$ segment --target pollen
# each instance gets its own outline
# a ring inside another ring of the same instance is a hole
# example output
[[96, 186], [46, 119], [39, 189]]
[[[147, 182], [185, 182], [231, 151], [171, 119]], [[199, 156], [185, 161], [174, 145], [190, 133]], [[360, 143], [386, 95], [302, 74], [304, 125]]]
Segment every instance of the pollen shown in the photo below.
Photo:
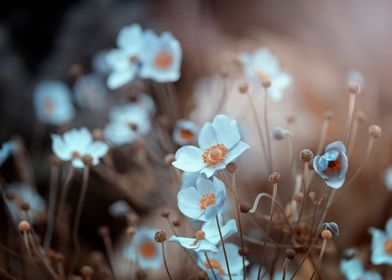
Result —
[[326, 173], [328, 174], [338, 172], [340, 170], [341, 166], [341, 160], [342, 159], [338, 158], [337, 159], [333, 161], [329, 161], [328, 164], [328, 166], [325, 172]]
[[208, 207], [214, 205], [215, 205], [216, 201], [215, 194], [211, 193], [206, 193], [208, 194], [203, 195], [199, 202], [200, 209], [204, 210]]
[[180, 134], [181, 138], [186, 139], [184, 140], [190, 141], [194, 140], [195, 136], [193, 132], [189, 130], [185, 129], [181, 129], [180, 132]]
[[203, 156], [203, 160], [206, 165], [210, 167], [216, 166], [217, 165], [223, 161], [228, 150], [223, 144], [218, 144], [208, 148], [208, 149], [204, 151]]
[[172, 63], [173, 59], [172, 55], [169, 52], [165, 51], [160, 51], [155, 58], [155, 66], [159, 69], [165, 69], [169, 67]]
[[385, 241], [384, 245], [384, 249], [387, 254], [392, 255], [392, 239], [388, 239], [390, 240]]
[[204, 264], [207, 269], [211, 269], [218, 270], [221, 276], [225, 275], [225, 272], [223, 268], [222, 267], [222, 266], [217, 260], [213, 259], [209, 259], [209, 263], [208, 261], [204, 262], [206, 263]]
[[154, 243], [148, 240], [145, 240], [139, 247], [139, 251], [142, 257], [149, 259], [149, 258], [153, 258], [156, 254], [156, 247]]

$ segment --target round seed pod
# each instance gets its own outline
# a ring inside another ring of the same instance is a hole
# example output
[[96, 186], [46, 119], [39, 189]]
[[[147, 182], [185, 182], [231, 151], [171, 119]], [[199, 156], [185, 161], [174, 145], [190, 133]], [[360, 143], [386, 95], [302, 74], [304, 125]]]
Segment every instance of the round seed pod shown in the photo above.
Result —
[[155, 241], [161, 243], [165, 241], [166, 241], [167, 235], [165, 232], [166, 231], [161, 230], [159, 232], [158, 230], [155, 234]]

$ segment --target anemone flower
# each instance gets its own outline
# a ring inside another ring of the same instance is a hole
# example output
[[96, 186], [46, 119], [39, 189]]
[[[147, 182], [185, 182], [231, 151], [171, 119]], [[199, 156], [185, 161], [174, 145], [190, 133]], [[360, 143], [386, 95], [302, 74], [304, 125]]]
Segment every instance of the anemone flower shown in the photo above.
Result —
[[388, 265], [392, 265], [392, 217], [386, 222], [386, 228], [385, 232], [375, 228], [369, 228], [369, 232], [372, 236], [371, 248], [372, 248], [371, 258], [371, 262], [375, 265], [385, 264]]
[[378, 272], [370, 270], [366, 270], [363, 266], [362, 262], [359, 258], [355, 257], [355, 251], [352, 249], [347, 249], [343, 254], [340, 264], [340, 270], [341, 272], [347, 280], [359, 280], [357, 279], [366, 280], [382, 280], [381, 276]]
[[89, 74], [79, 78], [74, 85], [74, 89], [76, 104], [83, 108], [95, 110], [101, 109], [105, 105], [106, 101], [107, 94], [105, 88], [104, 82], [100, 76], [95, 74]]
[[206, 122], [200, 131], [198, 137], [198, 143], [199, 147], [189, 145], [181, 147], [175, 154], [175, 161], [173, 162], [173, 166], [186, 172], [199, 172], [204, 173], [207, 177], [211, 177], [215, 172], [224, 169], [226, 165], [236, 160], [245, 150], [249, 148], [249, 145], [241, 141], [241, 137], [238, 129], [237, 122], [233, 119], [225, 115], [217, 115], [214, 119], [212, 123]]
[[182, 146], [187, 145], [194, 144], [197, 138], [198, 130], [198, 128], [196, 124], [189, 120], [183, 119], [181, 119], [176, 122], [175, 128], [173, 132], [173, 141], [178, 145]]

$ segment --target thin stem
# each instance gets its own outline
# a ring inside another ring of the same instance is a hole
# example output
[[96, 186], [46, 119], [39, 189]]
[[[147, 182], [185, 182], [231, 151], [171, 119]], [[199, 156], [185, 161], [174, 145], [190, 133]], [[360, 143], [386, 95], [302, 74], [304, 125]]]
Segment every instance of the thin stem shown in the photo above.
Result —
[[277, 188], [278, 184], [276, 183], [274, 183], [273, 190], [272, 202], [270, 213], [270, 218], [267, 225], [267, 230], [266, 228], [264, 243], [262, 248], [261, 253], [259, 268], [258, 273], [257, 280], [259, 280], [261, 275], [262, 265], [264, 258], [264, 256], [266, 245], [267, 244], [271, 228], [272, 220], [275, 209], [276, 204]]
[[161, 242], [162, 256], [163, 256], [164, 266], [167, 274], [170, 280], [174, 280], [173, 279], [170, 274], [167, 263], [166, 259], [164, 246], [164, 242]]
[[207, 254], [205, 251], [204, 254], [205, 256], [209, 267], [215, 280], [219, 280], [218, 279], [215, 273], [214, 269], [211, 264]]
[[322, 260], [326, 247], [328, 239], [324, 238], [323, 241], [321, 250], [316, 266], [314, 271], [310, 278], [310, 280], [312, 280], [316, 274], [318, 270]]
[[271, 171], [273, 168], [273, 162], [271, 146], [270, 139], [270, 134], [268, 118], [268, 92], [267, 88], [264, 88], [264, 123], [266, 135], [267, 149], [268, 149], [269, 165]]
[[283, 273], [282, 280], [285, 280], [286, 278], [287, 271], [289, 262], [289, 260], [286, 256], [283, 266]]
[[321, 133], [318, 144], [316, 152], [316, 154], [321, 154], [322, 150], [323, 152], [323, 147], [324, 147], [327, 134], [330, 122], [330, 119], [326, 117], [325, 116], [322, 126]]
[[299, 216], [297, 221], [296, 224], [297, 225], [299, 224], [302, 218], [303, 212], [304, 212], [305, 204], [307, 196], [307, 184], [309, 168], [309, 162], [305, 162], [304, 165], [303, 185], [303, 197], [300, 210]]
[[84, 202], [87, 192], [90, 167], [86, 165], [84, 168], [83, 175], [83, 180], [81, 192], [80, 194], [76, 212], [75, 217], [73, 228], [72, 236], [75, 248], [75, 250], [73, 258], [73, 262], [71, 266], [71, 271], [72, 271], [76, 264], [78, 260], [78, 258], [80, 251], [80, 246], [78, 237], [78, 233], [80, 222], [81, 214]]
[[350, 158], [352, 154], [353, 148], [354, 148], [357, 137], [356, 136], [358, 131], [358, 127], [360, 122], [358, 118], [356, 118], [354, 122], [351, 134], [351, 136], [350, 140], [348, 144], [347, 151], [348, 149], [347, 156]]
[[103, 234], [102, 237], [104, 244], [104, 246], [109, 258], [109, 264], [112, 272], [113, 278], [114, 279], [116, 279], [115, 275], [114, 266], [114, 256], [112, 243], [109, 234]]
[[231, 271], [230, 273], [230, 268], [229, 264], [226, 250], [222, 234], [219, 222], [218, 216], [216, 216], [216, 221], [222, 245], [222, 248], [224, 253], [226, 265], [229, 277], [230, 280], [232, 280]]
[[58, 221], [61, 222], [63, 218], [62, 216], [64, 209], [66, 198], [70, 188], [70, 184], [74, 173], [74, 169], [71, 164], [69, 169], [68, 174], [64, 182], [59, 202], [59, 206], [57, 218]]
[[240, 216], [240, 212], [238, 198], [236, 184], [236, 178], [235, 173], [232, 173], [232, 183], [234, 190], [235, 201], [236, 207], [237, 216], [239, 228], [241, 245], [242, 255], [243, 274], [243, 279], [245, 280], [246, 276], [246, 268], [245, 261], [244, 246], [243, 233]]
[[57, 193], [57, 181], [59, 172], [59, 168], [56, 164], [52, 164], [51, 171], [50, 186], [49, 205], [47, 229], [45, 234], [44, 247], [46, 252], [47, 252], [50, 246], [51, 240], [53, 233], [55, 214], [55, 209]]
[[351, 129], [352, 119], [354, 111], [355, 105], [355, 98], [356, 94], [350, 93], [349, 104], [348, 108], [347, 117], [344, 133], [344, 139], [343, 143], [346, 145], [347, 145], [350, 135]]
[[59, 277], [59, 280], [65, 280], [65, 276], [63, 263], [60, 261], [58, 262], [57, 263], [57, 269]]
[[315, 224], [316, 217], [317, 215], [317, 211], [321, 204], [324, 197], [326, 193], [327, 187], [327, 186], [324, 182], [322, 190], [317, 201], [314, 203], [313, 210], [312, 220], [310, 229], [310, 233], [309, 238], [311, 238]]

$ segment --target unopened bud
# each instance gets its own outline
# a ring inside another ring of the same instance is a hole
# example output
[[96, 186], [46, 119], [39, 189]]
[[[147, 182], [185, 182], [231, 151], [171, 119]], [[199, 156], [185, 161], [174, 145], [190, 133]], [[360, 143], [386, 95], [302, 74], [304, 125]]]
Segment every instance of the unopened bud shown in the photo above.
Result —
[[371, 125], [369, 128], [369, 136], [375, 139], [379, 138], [380, 136], [381, 138], [382, 132], [382, 128], [381, 130], [380, 126], [376, 125]]
[[166, 241], [167, 235], [163, 230], [159, 230], [161, 231], [157, 231], [155, 234], [155, 241], [158, 242], [162, 243], [162, 242]]

